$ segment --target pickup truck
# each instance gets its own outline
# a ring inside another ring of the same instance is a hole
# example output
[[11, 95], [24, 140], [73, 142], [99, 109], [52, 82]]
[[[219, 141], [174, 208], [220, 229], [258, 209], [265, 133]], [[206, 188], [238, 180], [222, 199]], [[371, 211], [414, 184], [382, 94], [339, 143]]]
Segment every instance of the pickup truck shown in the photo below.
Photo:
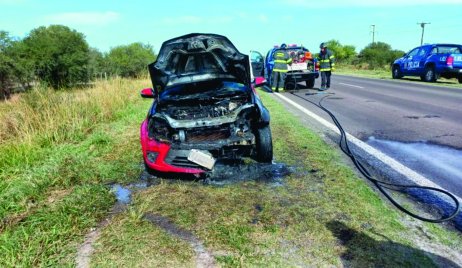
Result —
[[[319, 65], [317, 65], [317, 60], [313, 56], [309, 50], [302, 46], [293, 45], [289, 45], [286, 49], [288, 53], [292, 58], [292, 64], [288, 66], [288, 70], [284, 84], [284, 89], [297, 89], [297, 84], [300, 82], [306, 82], [306, 88], [313, 88], [315, 83], [315, 79], [319, 77]], [[269, 50], [266, 56], [265, 61], [265, 76], [267, 80], [271, 83], [272, 70], [274, 65], [273, 55], [276, 51], [280, 49], [279, 46], [275, 46], [275, 47]]]
[[392, 68], [392, 77], [395, 79], [399, 79], [405, 76], [419, 76], [423, 81], [430, 82], [434, 82], [441, 77], [448, 78], [457, 78], [460, 84], [462, 81], [462, 45], [452, 44], [428, 44], [413, 49], [402, 57], [394, 61]]

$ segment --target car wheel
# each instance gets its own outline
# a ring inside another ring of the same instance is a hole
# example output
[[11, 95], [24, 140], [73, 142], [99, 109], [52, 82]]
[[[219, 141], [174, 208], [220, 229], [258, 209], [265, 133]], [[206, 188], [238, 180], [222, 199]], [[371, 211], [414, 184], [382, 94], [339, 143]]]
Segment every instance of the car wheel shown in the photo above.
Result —
[[436, 82], [436, 77], [434, 67], [430, 66], [429, 66], [425, 68], [424, 79], [425, 82]]
[[273, 156], [272, 137], [270, 127], [269, 125], [266, 126], [258, 129], [256, 135], [256, 154], [255, 159], [259, 162], [271, 163]]
[[462, 83], [462, 76], [459, 76], [458, 79], [458, 81], [461, 85]]
[[313, 78], [311, 79], [306, 81], [306, 84], [307, 88], [311, 88], [310, 89], [314, 87], [315, 83], [315, 79]]
[[395, 79], [399, 79], [403, 77], [402, 73], [399, 66], [393, 66], [392, 71], [392, 78]]

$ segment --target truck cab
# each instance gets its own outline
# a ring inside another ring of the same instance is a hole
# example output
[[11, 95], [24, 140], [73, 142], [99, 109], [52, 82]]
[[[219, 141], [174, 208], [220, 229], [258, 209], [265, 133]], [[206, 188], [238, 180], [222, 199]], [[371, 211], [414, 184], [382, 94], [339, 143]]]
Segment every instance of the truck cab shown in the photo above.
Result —
[[[317, 61], [308, 49], [304, 47], [293, 44], [294, 45], [289, 45], [286, 49], [288, 53], [292, 58], [292, 64], [288, 66], [288, 70], [284, 84], [284, 89], [297, 89], [300, 82], [306, 83], [306, 88], [313, 88], [315, 83], [315, 79], [319, 77], [319, 68], [317, 64]], [[273, 80], [271, 78], [273, 74], [274, 61], [273, 56], [275, 52], [281, 49], [279, 46], [276, 46], [267, 52], [265, 59], [265, 76], [268, 82]]]

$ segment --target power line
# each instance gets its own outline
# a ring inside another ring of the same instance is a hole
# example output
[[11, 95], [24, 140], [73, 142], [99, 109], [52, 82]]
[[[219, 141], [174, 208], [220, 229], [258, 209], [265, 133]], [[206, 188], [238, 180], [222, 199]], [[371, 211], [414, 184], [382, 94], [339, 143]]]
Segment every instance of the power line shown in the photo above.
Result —
[[421, 42], [421, 46], [423, 43], [424, 31], [426, 23], [427, 24], [431, 24], [428, 22], [420, 22], [422, 23], [418, 23], [416, 24], [420, 24], [420, 25], [422, 29]]

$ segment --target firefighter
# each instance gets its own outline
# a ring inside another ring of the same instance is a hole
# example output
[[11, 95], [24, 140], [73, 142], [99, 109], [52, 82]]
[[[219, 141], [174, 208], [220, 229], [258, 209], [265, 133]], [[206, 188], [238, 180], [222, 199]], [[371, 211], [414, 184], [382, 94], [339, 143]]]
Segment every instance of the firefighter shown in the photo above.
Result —
[[272, 79], [272, 90], [276, 92], [279, 92], [279, 87], [284, 88], [284, 83], [286, 74], [288, 70], [288, 64], [292, 64], [292, 59], [289, 55], [286, 49], [287, 47], [285, 43], [281, 44], [280, 49], [276, 50], [274, 54], [273, 55], [274, 63]]
[[327, 44], [323, 42], [323, 43], [320, 44], [320, 49], [319, 58], [321, 77], [321, 86], [320, 90], [322, 91], [326, 90], [330, 88], [331, 78], [331, 74], [335, 69], [335, 58], [331, 51], [327, 49]]

